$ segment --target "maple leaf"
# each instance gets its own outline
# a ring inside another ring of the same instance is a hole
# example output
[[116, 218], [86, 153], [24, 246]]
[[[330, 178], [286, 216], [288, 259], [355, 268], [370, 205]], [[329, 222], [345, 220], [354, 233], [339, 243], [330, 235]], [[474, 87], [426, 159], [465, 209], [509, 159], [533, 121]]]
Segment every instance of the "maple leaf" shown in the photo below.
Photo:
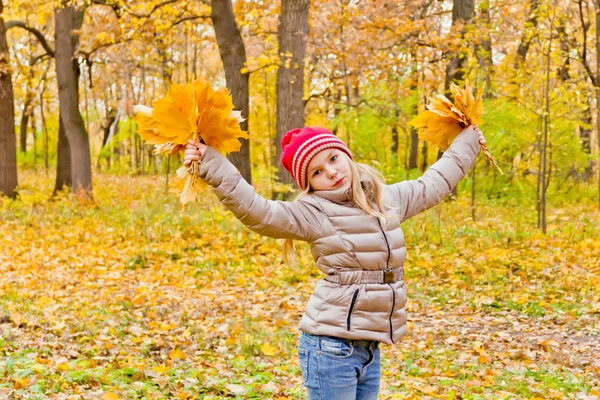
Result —
[[[175, 154], [183, 151], [189, 139], [202, 140], [208, 145], [220, 151], [231, 152], [240, 150], [241, 146], [240, 138], [248, 138], [248, 133], [242, 130], [239, 125], [243, 120], [240, 111], [235, 111], [232, 99], [227, 89], [214, 90], [203, 78], [185, 85], [173, 84], [170, 88], [166, 96], [153, 102], [154, 108], [141, 105], [137, 105], [133, 108], [137, 113], [133, 120], [138, 124], [138, 131], [141, 137], [147, 142], [155, 145], [154, 154]], [[197, 199], [198, 192], [204, 186], [198, 174], [198, 162], [193, 162], [190, 168], [180, 168], [175, 179], [172, 183], [170, 191], [180, 196], [180, 200], [184, 204]]]
[[191, 201], [196, 201], [199, 193], [202, 188], [208, 186], [201, 178], [198, 172], [197, 163], [193, 163], [189, 168], [184, 166], [180, 167], [176, 172], [176, 175], [171, 182], [169, 191], [179, 196], [180, 202], [184, 205]]
[[[465, 82], [465, 88], [462, 89], [452, 82], [450, 85], [450, 90], [454, 99], [454, 103], [442, 95], [438, 95], [433, 98], [429, 98], [429, 103], [426, 110], [420, 113], [414, 118], [409, 123], [415, 127], [418, 131], [419, 136], [423, 140], [434, 144], [443, 149], [447, 149], [461, 131], [465, 128], [472, 125], [477, 125], [482, 122], [481, 117], [484, 112], [482, 100], [483, 88], [480, 88], [476, 97], [473, 96], [468, 78]], [[486, 145], [480, 145], [482, 151], [491, 163], [502, 173], [497, 161], [491, 154]]]
[[138, 132], [145, 141], [151, 144], [162, 144], [167, 143], [174, 139], [174, 136], [162, 136], [157, 130], [157, 123], [152, 114], [152, 109], [148, 107], [140, 105], [134, 106], [134, 110], [137, 114], [133, 118], [134, 122], [136, 122], [138, 126]]
[[239, 124], [243, 121], [240, 110], [235, 112], [233, 103], [229, 92], [225, 89], [213, 90], [205, 80], [197, 80], [193, 82], [194, 91], [196, 95], [199, 118], [198, 119], [197, 132], [200, 138], [208, 145], [218, 150], [223, 150], [226, 152], [239, 151], [241, 144], [238, 138], [249, 138], [248, 133], [241, 130]]
[[189, 139], [191, 139], [197, 128], [198, 111], [193, 89], [189, 84], [185, 86], [177, 84], [173, 84], [165, 97], [155, 101], [152, 115], [156, 122], [157, 126], [156, 128], [162, 136], [172, 138], [169, 142], [185, 145]]
[[101, 400], [120, 400], [120, 397], [117, 395], [111, 392], [109, 392], [102, 395]]
[[260, 346], [261, 351], [264, 355], [269, 356], [275, 356], [277, 353], [278, 355], [279, 350], [277, 347], [272, 345], [268, 343], [264, 343], [264, 344]]
[[164, 154], [176, 154], [185, 150], [185, 145], [178, 144], [176, 143], [169, 142], [167, 143], [159, 144], [155, 144], [154, 151], [155, 155], [163, 153]]

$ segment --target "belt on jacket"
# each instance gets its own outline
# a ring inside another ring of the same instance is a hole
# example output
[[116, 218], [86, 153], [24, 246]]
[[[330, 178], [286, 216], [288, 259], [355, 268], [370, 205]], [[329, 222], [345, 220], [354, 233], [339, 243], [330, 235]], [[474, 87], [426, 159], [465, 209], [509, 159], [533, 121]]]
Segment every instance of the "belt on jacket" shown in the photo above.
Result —
[[402, 268], [379, 270], [374, 271], [353, 269], [342, 270], [335, 274], [330, 274], [324, 279], [332, 283], [345, 285], [369, 283], [370, 284], [381, 284], [394, 283], [404, 279], [404, 268]]

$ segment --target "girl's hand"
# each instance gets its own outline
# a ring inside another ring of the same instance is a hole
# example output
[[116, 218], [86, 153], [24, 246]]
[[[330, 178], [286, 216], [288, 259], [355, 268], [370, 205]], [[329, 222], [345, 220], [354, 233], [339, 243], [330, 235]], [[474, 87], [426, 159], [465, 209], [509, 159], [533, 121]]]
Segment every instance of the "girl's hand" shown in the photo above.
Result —
[[206, 150], [207, 146], [203, 144], [198, 141], [193, 140], [189, 140], [185, 148], [184, 166], [189, 167], [193, 161], [199, 161], [203, 156]]
[[482, 145], [482, 146], [486, 144], [486, 141], [484, 137], [482, 132], [479, 129], [478, 125], [474, 125], [474, 130], [479, 134], [479, 138], [478, 140], [480, 145]]

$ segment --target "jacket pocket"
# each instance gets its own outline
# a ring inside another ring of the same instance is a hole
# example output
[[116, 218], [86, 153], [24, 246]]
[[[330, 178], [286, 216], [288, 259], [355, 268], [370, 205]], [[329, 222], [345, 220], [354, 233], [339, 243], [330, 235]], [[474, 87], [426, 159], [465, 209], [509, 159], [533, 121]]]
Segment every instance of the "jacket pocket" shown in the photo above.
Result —
[[352, 313], [356, 303], [359, 292], [360, 289], [356, 288], [354, 292], [352, 298], [349, 308], [347, 316], [347, 330], [350, 331], [351, 327], [351, 321]]

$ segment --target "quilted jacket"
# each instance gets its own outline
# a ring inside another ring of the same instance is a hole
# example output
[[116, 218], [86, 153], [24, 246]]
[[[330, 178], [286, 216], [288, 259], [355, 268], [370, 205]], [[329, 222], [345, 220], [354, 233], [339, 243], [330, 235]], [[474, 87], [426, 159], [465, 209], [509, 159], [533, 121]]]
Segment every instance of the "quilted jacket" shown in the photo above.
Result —
[[326, 276], [317, 283], [300, 323], [300, 329], [309, 334], [378, 341], [390, 344], [398, 341], [406, 332], [407, 315], [406, 310], [407, 293], [403, 275], [403, 267], [406, 257], [405, 239], [399, 223], [441, 202], [467, 173], [472, 166], [479, 152], [478, 135], [470, 126], [461, 132], [441, 158], [418, 179], [386, 185], [385, 197], [392, 208], [385, 213], [395, 217], [383, 221], [365, 214], [353, 204], [351, 190], [314, 191], [293, 202], [271, 201], [260, 196], [241, 176], [235, 167], [217, 151], [209, 147], [205, 152], [199, 167], [201, 176], [213, 189], [220, 201], [247, 227], [260, 234], [275, 238], [289, 238], [308, 242], [316, 265]]

